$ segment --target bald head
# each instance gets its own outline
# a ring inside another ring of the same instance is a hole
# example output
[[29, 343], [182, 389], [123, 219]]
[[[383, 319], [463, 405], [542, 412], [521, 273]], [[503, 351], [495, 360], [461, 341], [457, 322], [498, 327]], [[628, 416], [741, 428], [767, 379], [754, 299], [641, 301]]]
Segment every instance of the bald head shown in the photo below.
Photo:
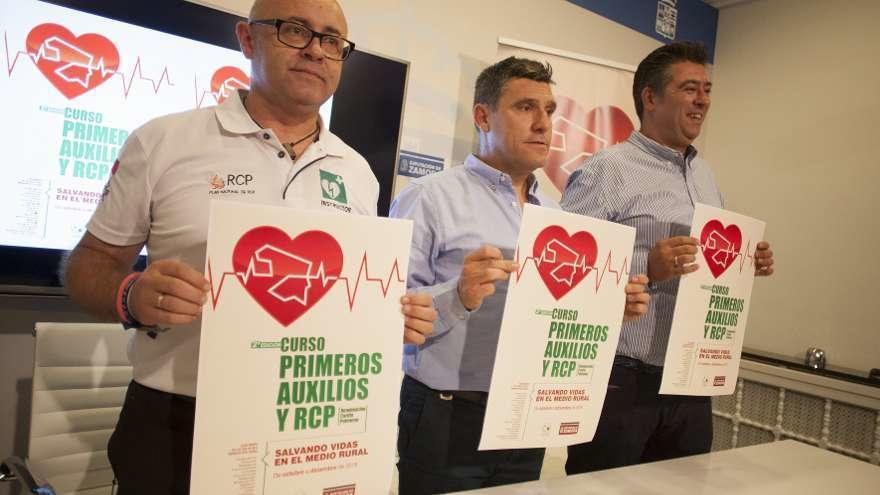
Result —
[[345, 17], [340, 4], [335, 0], [255, 0], [249, 12], [249, 20], [273, 18], [285, 18], [280, 16], [279, 12], [283, 12], [285, 8], [289, 8], [304, 3], [318, 4], [323, 8], [334, 10], [341, 16], [344, 22]]
[[301, 113], [305, 110], [317, 114], [318, 109], [332, 94], [338, 86], [343, 62], [326, 57], [319, 38], [313, 37], [306, 47], [297, 48], [281, 41], [278, 29], [271, 20], [277, 19], [304, 26], [316, 33], [346, 37], [348, 29], [342, 9], [336, 0], [255, 0], [249, 14], [250, 22], [240, 22], [235, 28], [243, 53], [251, 62], [251, 103], [265, 100], [266, 107], [285, 108]]

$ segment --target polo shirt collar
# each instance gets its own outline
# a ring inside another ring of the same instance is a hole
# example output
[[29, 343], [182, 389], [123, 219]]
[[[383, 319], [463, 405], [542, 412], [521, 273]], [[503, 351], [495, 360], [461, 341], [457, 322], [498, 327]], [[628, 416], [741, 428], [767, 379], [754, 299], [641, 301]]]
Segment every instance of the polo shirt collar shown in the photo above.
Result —
[[[246, 94], [246, 90], [238, 90], [217, 106], [215, 111], [219, 122], [222, 128], [229, 133], [246, 135], [259, 133], [263, 130], [251, 117], [244, 106], [242, 96]], [[321, 154], [325, 154], [342, 158], [347, 156], [348, 146], [328, 130], [319, 114], [320, 130], [318, 140], [313, 144]]]
[[[465, 160], [464, 164], [467, 170], [475, 174], [482, 180], [489, 185], [497, 187], [505, 186], [512, 189], [512, 181], [509, 175], [492, 167], [484, 162], [471, 153]], [[527, 180], [529, 184], [528, 193], [530, 199], [537, 198], [538, 182], [534, 174], [529, 174]]]
[[686, 163], [690, 164], [697, 154], [696, 148], [689, 144], [683, 153], [679, 152], [669, 147], [659, 143], [643, 134], [639, 130], [634, 130], [629, 137], [628, 141], [651, 155], [677, 162], [684, 159]]
[[317, 147], [320, 152], [332, 156], [343, 158], [348, 154], [349, 147], [338, 137], [330, 132], [329, 132], [319, 114], [319, 119], [321, 126], [318, 140], [313, 145]]
[[215, 110], [218, 120], [222, 128], [229, 133], [238, 134], [253, 134], [262, 130], [258, 124], [250, 117], [244, 106], [242, 99], [243, 89], [235, 92], [224, 100]]

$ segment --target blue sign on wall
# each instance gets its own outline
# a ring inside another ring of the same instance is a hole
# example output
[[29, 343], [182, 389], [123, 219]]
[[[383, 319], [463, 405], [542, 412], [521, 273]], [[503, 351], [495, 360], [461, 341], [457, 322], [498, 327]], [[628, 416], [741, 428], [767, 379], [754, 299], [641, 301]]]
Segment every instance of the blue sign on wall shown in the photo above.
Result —
[[706, 47], [710, 62], [714, 62], [714, 55], [718, 18], [718, 10], [700, 0], [567, 0], [570, 2], [667, 44], [673, 41], [691, 41], [702, 42]]
[[426, 155], [408, 151], [401, 150], [399, 159], [398, 174], [411, 177], [420, 177], [444, 170], [444, 162], [443, 158]]

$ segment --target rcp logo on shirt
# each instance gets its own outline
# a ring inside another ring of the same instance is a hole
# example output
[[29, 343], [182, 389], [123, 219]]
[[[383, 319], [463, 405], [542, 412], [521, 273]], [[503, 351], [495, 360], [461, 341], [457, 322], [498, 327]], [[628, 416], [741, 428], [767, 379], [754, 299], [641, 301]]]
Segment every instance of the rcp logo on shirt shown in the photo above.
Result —
[[247, 171], [231, 171], [233, 172], [221, 173], [214, 172], [207, 178], [208, 190], [208, 195], [248, 195], [255, 194], [256, 177]]
[[345, 186], [343, 179], [341, 176], [319, 169], [322, 193], [323, 198], [343, 204], [347, 204], [347, 198]]

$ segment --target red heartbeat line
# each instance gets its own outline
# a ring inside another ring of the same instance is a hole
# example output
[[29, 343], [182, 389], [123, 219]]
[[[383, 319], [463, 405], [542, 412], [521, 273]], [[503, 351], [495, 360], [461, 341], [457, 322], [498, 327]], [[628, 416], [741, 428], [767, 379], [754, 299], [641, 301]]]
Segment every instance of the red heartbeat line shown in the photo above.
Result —
[[[124, 99], [127, 99], [135, 80], [135, 74], [139, 80], [149, 82], [153, 87], [154, 94], [158, 94], [164, 80], [168, 86], [175, 86], [170, 80], [167, 67], [164, 68], [158, 80], [143, 76], [140, 56], [138, 56], [127, 81], [125, 75], [119, 71], [112, 71], [112, 76], [119, 76], [122, 82]], [[24, 55], [36, 63], [37, 54], [32, 54], [18, 50], [10, 61], [9, 45], [6, 31], [4, 31], [4, 39], [7, 71], [7, 75], [11, 77], [12, 73], [20, 55]], [[103, 68], [88, 67], [89, 70], [99, 70], [105, 75], [111, 73]]]
[[[364, 252], [353, 289], [349, 278], [341, 276], [337, 277], [328, 276], [322, 271], [306, 278], [310, 280], [319, 279], [325, 287], [328, 281], [340, 281], [345, 284], [349, 310], [353, 309], [361, 281], [378, 283], [383, 297], [386, 297], [394, 278], [399, 283], [405, 283], [405, 279], [401, 276], [398, 259], [395, 260], [389, 272], [387, 279], [370, 277], [369, 272], [367, 252]], [[216, 309], [219, 301], [222, 288], [227, 276], [234, 276], [244, 286], [243, 279], [247, 278], [248, 273], [226, 272], [222, 273], [215, 293], [211, 261], [209, 257], [208, 262], [208, 280], [210, 285], [212, 308]]]
[[[740, 251], [718, 250], [721, 252], [726, 252], [732, 255], [734, 259], [739, 258], [739, 272], [742, 273], [744, 267], [747, 261], [749, 262], [750, 266], [754, 266], [754, 255], [750, 253], [750, 245], [751, 241], [749, 240], [744, 251]], [[700, 245], [701, 254], [705, 252], [707, 248], [706, 245]]]
[[199, 93], [198, 76], [194, 77], [194, 85], [196, 104], [196, 108], [202, 108], [202, 106], [206, 97], [211, 96], [216, 104], [222, 103], [220, 97], [223, 96], [224, 92], [227, 88], [232, 88], [233, 92], [237, 87], [226, 86], [225, 83], [216, 92], [209, 90], [202, 90], [200, 96]]
[[[629, 273], [626, 267], [628, 266], [628, 258], [625, 256], [619, 270], [612, 269], [612, 253], [609, 251], [608, 255], [601, 269], [587, 264], [585, 257], [581, 256], [573, 268], [578, 269], [583, 273], [590, 271], [597, 274], [595, 284], [595, 291], [597, 294], [606, 273], [612, 273], [615, 277], [615, 284], [620, 285], [621, 280]], [[526, 257], [517, 269], [515, 281], [518, 283], [526, 267], [529, 266], [529, 260], [537, 268], [545, 261], [542, 254], [541, 258]], [[518, 246], [515, 255], [515, 261], [519, 264], [519, 248]]]
[[197, 77], [194, 77], [194, 86], [196, 97], [196, 108], [201, 108], [205, 98], [209, 96], [213, 97], [215, 103], [219, 104], [220, 98], [219, 100], [220, 93], [218, 92], [216, 93], [210, 90], [202, 90], [201, 95], [199, 95], [199, 87]]
[[25, 52], [18, 51], [16, 54], [14, 59], [10, 61], [9, 46], [7, 37], [7, 33], [8, 32], [4, 31], [4, 38], [5, 50], [7, 66], [7, 75], [10, 76], [20, 55], [30, 55]]

